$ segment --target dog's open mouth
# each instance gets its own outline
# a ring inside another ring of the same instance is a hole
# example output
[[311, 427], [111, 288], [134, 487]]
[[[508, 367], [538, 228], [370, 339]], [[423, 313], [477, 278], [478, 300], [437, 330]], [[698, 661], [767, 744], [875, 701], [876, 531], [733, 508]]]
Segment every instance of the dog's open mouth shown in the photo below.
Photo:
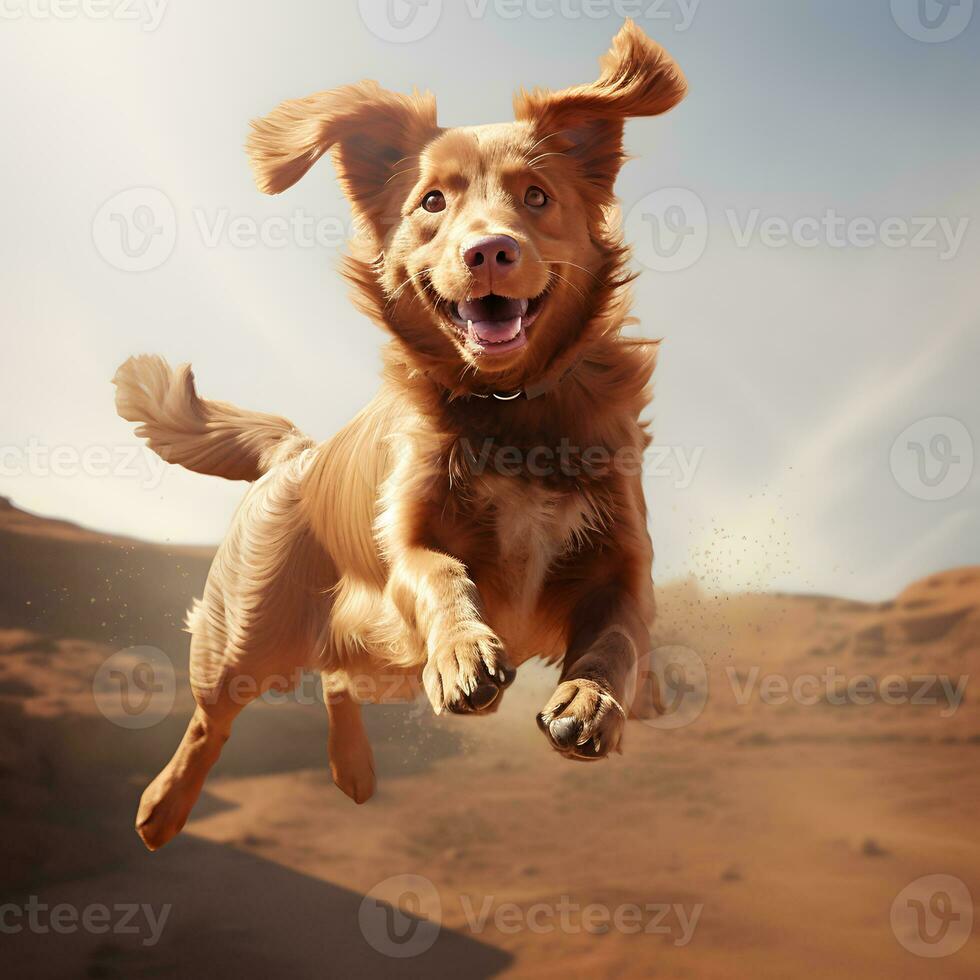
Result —
[[527, 342], [527, 329], [536, 318], [542, 306], [544, 295], [529, 299], [510, 298], [491, 293], [484, 296], [450, 304], [450, 317], [474, 350], [482, 354], [499, 354], [513, 352], [525, 346]]

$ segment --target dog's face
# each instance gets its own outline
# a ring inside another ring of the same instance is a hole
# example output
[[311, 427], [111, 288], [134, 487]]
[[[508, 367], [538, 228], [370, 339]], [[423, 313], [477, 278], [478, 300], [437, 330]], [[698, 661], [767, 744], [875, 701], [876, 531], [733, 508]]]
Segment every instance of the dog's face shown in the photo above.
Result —
[[622, 257], [620, 242], [609, 223], [614, 181], [623, 160], [622, 137], [626, 117], [664, 113], [683, 97], [687, 84], [669, 56], [628, 21], [603, 60], [603, 71], [597, 82], [557, 92], [521, 92], [515, 100], [516, 122], [442, 130], [437, 125], [432, 97], [396, 95], [369, 82], [287, 103], [255, 123], [249, 149], [260, 188], [274, 194], [293, 184], [326, 151], [332, 148], [340, 178], [363, 232], [360, 251], [366, 258], [353, 266], [352, 280], [372, 298], [371, 311], [419, 356], [513, 379], [545, 363], [574, 338], [576, 330], [595, 311], [596, 301]]
[[589, 286], [580, 280], [596, 274], [601, 251], [591, 239], [587, 209], [575, 178], [574, 167], [558, 153], [549, 156], [533, 123], [519, 122], [448, 130], [425, 146], [417, 159], [417, 178], [400, 204], [399, 216], [385, 246], [382, 280], [387, 295], [395, 297], [401, 319], [417, 322], [415, 332], [438, 329], [454, 347], [458, 357], [480, 370], [500, 370], [522, 359], [552, 323], [567, 319], [574, 305], [583, 299]]

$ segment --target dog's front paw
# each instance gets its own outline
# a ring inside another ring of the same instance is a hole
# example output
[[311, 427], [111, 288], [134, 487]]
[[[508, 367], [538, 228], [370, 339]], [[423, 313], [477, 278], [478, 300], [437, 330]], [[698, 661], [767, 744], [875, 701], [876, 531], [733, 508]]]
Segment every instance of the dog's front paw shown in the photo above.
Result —
[[499, 640], [488, 630], [480, 633], [462, 633], [451, 639], [441, 640], [428, 659], [422, 675], [424, 688], [437, 715], [444, 709], [457, 714], [486, 712], [497, 700], [502, 690], [512, 682], [516, 672], [506, 660]]
[[619, 752], [625, 726], [625, 711], [609, 691], [594, 679], [572, 679], [561, 683], [537, 719], [538, 725], [548, 737], [553, 747], [566, 757], [586, 761], [593, 761], [604, 757], [614, 750]]

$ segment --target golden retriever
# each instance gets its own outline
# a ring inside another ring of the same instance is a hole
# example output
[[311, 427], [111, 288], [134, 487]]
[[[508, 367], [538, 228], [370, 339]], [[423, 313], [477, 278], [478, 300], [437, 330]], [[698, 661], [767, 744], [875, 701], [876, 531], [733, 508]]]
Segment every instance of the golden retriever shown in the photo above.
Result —
[[440, 129], [432, 96], [395, 94], [369, 81], [282, 104], [254, 125], [247, 145], [259, 189], [272, 194], [286, 190], [329, 150], [359, 227], [344, 268], [359, 308], [393, 336], [386, 348], [383, 387], [371, 403], [333, 438], [318, 446], [285, 419], [199, 398], [189, 365], [173, 370], [158, 356], [133, 357], [116, 373], [117, 409], [164, 459], [198, 472], [252, 482], [189, 617], [191, 683], [198, 707], [173, 758], [142, 795], [136, 826], [147, 847], [156, 850], [181, 830], [241, 707], [311, 665], [322, 671], [330, 723], [328, 753], [335, 783], [359, 804], [374, 790], [373, 756], [360, 717], [361, 702], [413, 697], [421, 684], [436, 712], [483, 713], [494, 708], [518, 665], [533, 655], [562, 663], [560, 684], [537, 718], [552, 747], [570, 759], [596, 760], [619, 748], [654, 613], [652, 560], [639, 461], [650, 439], [639, 416], [647, 403], [657, 344], [623, 336], [630, 298], [613, 188], [622, 161], [624, 120], [667, 112], [686, 94], [685, 78], [667, 53], [628, 20], [603, 58], [599, 80], [560, 91], [520, 91], [512, 123]]

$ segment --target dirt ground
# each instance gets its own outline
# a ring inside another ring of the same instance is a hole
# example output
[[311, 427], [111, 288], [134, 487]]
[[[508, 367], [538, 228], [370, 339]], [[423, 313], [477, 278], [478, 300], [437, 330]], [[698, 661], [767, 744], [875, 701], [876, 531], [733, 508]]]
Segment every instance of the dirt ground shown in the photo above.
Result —
[[[245, 712], [184, 834], [158, 854], [146, 854], [131, 828], [140, 789], [173, 749], [188, 715], [185, 641], [179, 619], [206, 572], [208, 553], [121, 541], [26, 515], [0, 505], [4, 574], [0, 621], [0, 838], [5, 868], [0, 921], [0, 966], [8, 977], [384, 976], [815, 977], [974, 977], [980, 974], [980, 943], [971, 931], [980, 885], [980, 718], [972, 671], [980, 656], [980, 568], [956, 569], [926, 578], [889, 603], [869, 605], [828, 597], [706, 594], [692, 581], [662, 587], [658, 666], [671, 708], [667, 715], [629, 722], [624, 754], [598, 764], [570, 764], [549, 750], [533, 719], [554, 685], [554, 671], [528, 664], [491, 718], [433, 718], [425, 704], [372, 708], [368, 719], [378, 758], [379, 793], [359, 808], [332, 786], [325, 764], [326, 715], [317, 703], [257, 704]], [[172, 710], [151, 728], [125, 728], [105, 718], [92, 683], [105, 658], [133, 643], [157, 647], [175, 663], [177, 697]], [[103, 931], [25, 918], [32, 895], [36, 907], [149, 906], [160, 931], [139, 911], [135, 933], [115, 923]]]

